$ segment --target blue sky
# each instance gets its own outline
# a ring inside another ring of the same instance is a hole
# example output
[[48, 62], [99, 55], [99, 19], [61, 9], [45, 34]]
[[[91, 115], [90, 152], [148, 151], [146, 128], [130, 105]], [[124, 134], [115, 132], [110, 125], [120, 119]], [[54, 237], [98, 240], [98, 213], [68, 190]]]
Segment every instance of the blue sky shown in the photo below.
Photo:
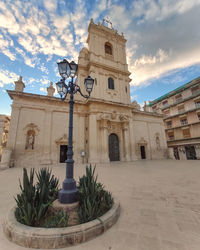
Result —
[[90, 18], [93, 18], [95, 23], [102, 22], [103, 18], [108, 16], [114, 27], [119, 33], [123, 32], [127, 42], [127, 60], [131, 74], [131, 98], [142, 105], [145, 100], [152, 100], [195, 78], [200, 76], [200, 0], [126, 0], [122, 1], [112, 0], [83, 1], [51, 0], [40, 0], [23, 1], [0, 0], [0, 113], [9, 114], [11, 101], [5, 90], [14, 88], [13, 82], [22, 74], [26, 87], [24, 91], [33, 93], [46, 95], [46, 89], [50, 81], [57, 82], [59, 78], [56, 61], [65, 58], [77, 61], [79, 52], [82, 47], [86, 46], [87, 30]]

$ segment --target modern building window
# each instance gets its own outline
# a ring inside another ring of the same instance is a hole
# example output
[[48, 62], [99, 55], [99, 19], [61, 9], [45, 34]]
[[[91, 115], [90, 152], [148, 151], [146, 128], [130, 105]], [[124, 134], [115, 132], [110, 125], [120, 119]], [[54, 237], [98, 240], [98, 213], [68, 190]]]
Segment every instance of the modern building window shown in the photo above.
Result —
[[109, 77], [108, 80], [108, 89], [113, 89], [114, 91], [114, 82], [113, 78]]
[[199, 86], [195, 86], [197, 87], [191, 88], [192, 95], [193, 95], [197, 94], [200, 90]]
[[183, 118], [180, 120], [181, 124], [182, 125], [184, 125], [188, 124], [187, 118]]
[[162, 102], [163, 108], [164, 108], [168, 106], [168, 101], [166, 100]]
[[174, 132], [169, 132], [168, 135], [169, 140], [174, 140]]
[[196, 101], [195, 104], [196, 108], [200, 108], [200, 100], [198, 101]]
[[197, 113], [197, 116], [200, 121], [200, 113]]
[[181, 132], [183, 132], [183, 138], [190, 138], [191, 137], [190, 134], [190, 129], [188, 128], [186, 129], [185, 129]]
[[169, 116], [170, 114], [170, 110], [166, 110], [162, 113], [164, 113], [164, 116]]
[[105, 45], [105, 53], [111, 55], [112, 55], [112, 45], [110, 43], [106, 42]]
[[179, 114], [184, 112], [185, 110], [184, 105], [180, 105], [182, 106], [178, 106], [178, 112]]
[[178, 102], [182, 100], [182, 96], [183, 95], [179, 94], [175, 96], [176, 102]]
[[172, 121], [168, 121], [166, 122], [167, 128], [171, 128], [172, 126]]
[[156, 105], [152, 107], [152, 110], [155, 111], [157, 106]]

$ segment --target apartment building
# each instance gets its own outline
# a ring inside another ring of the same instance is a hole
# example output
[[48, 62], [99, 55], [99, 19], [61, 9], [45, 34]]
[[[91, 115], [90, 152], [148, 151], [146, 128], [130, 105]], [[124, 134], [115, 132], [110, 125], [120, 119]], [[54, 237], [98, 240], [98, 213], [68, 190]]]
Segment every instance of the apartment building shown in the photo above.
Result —
[[149, 102], [148, 106], [145, 106], [146, 111], [149, 111], [157, 113], [163, 113], [163, 117], [165, 126], [165, 132], [170, 156], [176, 159], [200, 159], [200, 77], [190, 82], [183, 85], [176, 89], [153, 101]]

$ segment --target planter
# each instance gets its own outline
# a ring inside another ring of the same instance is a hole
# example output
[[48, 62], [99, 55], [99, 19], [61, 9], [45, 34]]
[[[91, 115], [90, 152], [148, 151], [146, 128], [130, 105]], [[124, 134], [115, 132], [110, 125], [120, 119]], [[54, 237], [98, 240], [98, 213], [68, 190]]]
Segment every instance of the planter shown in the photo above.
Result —
[[87, 223], [82, 224], [69, 227], [59, 228], [39, 228], [27, 226], [20, 223], [16, 220], [14, 213], [15, 207], [10, 211], [3, 225], [3, 230], [7, 238], [11, 241], [19, 245], [24, 247], [49, 249], [56, 248], [63, 248], [69, 246], [76, 245], [94, 238], [104, 232], [108, 229], [114, 224], [115, 224], [120, 214], [120, 203], [114, 203], [113, 207], [109, 211], [99, 218], [94, 220]]

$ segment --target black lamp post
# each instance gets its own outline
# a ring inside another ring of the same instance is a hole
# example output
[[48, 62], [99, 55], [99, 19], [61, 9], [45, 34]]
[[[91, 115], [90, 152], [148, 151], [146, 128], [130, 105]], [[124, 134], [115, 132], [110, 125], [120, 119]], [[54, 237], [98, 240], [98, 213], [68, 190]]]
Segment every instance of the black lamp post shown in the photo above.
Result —
[[[84, 81], [85, 87], [88, 95], [82, 94], [80, 87], [76, 84], [74, 80], [78, 67], [78, 65], [72, 61], [70, 64], [65, 58], [63, 61], [57, 63], [58, 65], [59, 72], [62, 78], [56, 85], [58, 93], [59, 93], [62, 100], [64, 100], [69, 92], [70, 95], [69, 105], [70, 103], [69, 121], [68, 144], [66, 166], [66, 176], [61, 189], [58, 194], [58, 199], [60, 203], [65, 204], [69, 204], [77, 201], [77, 191], [76, 182], [73, 177], [74, 160], [73, 159], [73, 147], [72, 143], [73, 135], [73, 116], [74, 94], [78, 92], [85, 98], [89, 98], [93, 88], [94, 80], [89, 75]], [[68, 77], [72, 79], [66, 84], [65, 81]]]

